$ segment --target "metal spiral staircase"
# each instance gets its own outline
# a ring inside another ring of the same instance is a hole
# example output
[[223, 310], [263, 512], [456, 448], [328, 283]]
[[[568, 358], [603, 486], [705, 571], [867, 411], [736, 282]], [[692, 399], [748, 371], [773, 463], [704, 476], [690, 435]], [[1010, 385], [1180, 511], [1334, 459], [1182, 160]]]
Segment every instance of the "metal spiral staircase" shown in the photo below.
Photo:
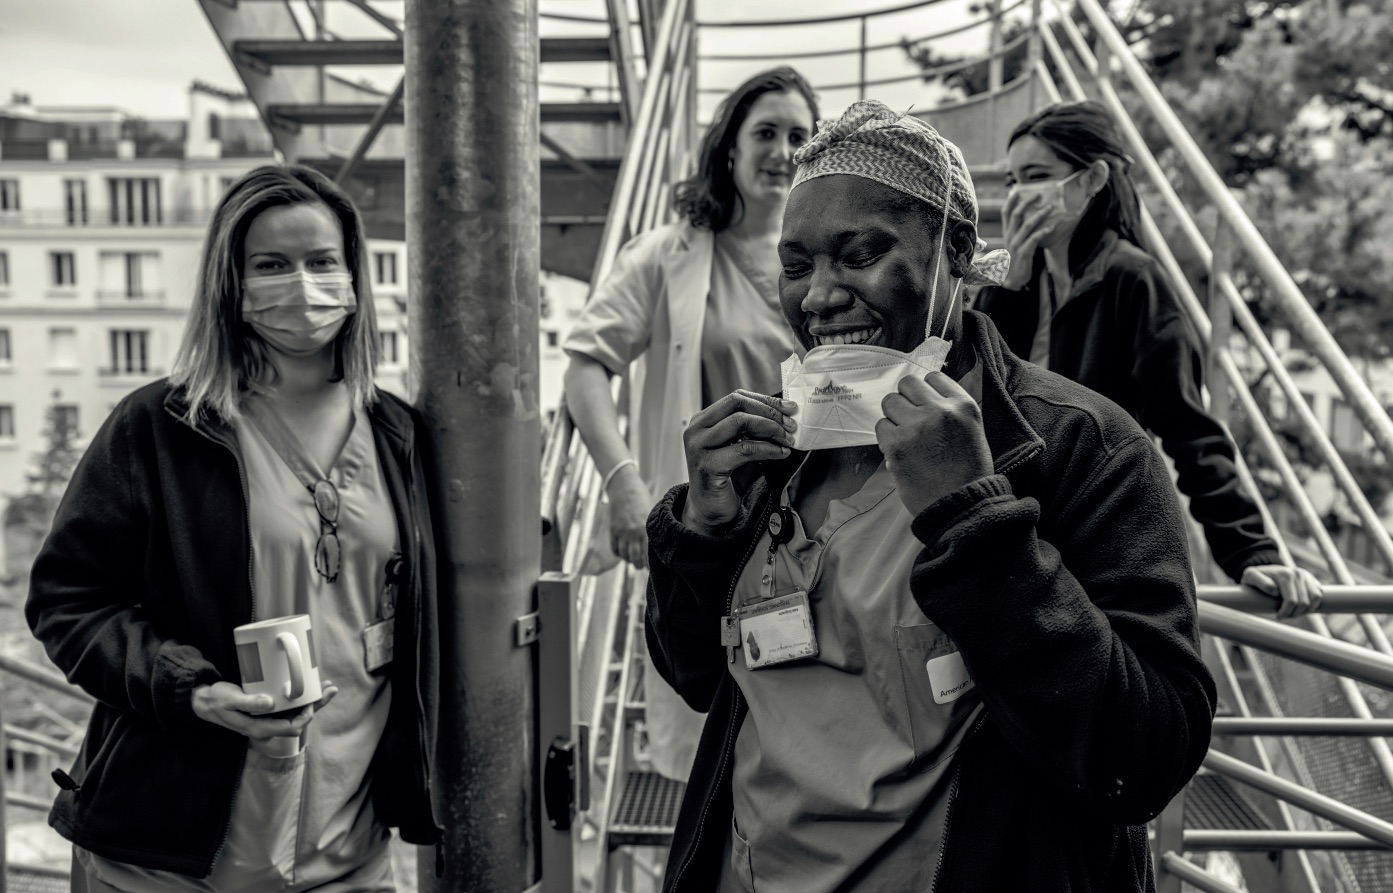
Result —
[[[1384, 564], [1393, 569], [1393, 543], [1234, 283], [1242, 268], [1284, 313], [1283, 324], [1334, 380], [1382, 456], [1393, 460], [1393, 425], [1095, 0], [1066, 9], [1059, 0], [994, 0], [985, 17], [916, 41], [950, 41], [971, 28], [988, 29], [988, 54], [935, 69], [939, 76], [976, 64], [989, 67], [987, 92], [915, 111], [963, 148], [981, 199], [983, 237], [999, 242], [1005, 136], [1016, 121], [1050, 101], [1088, 97], [1104, 102], [1118, 119], [1146, 184], [1144, 239], [1168, 270], [1208, 351], [1208, 400], [1220, 420], [1243, 415], [1257, 448], [1238, 465], [1287, 561], [1308, 565], [1329, 584], [1321, 612], [1299, 621], [1276, 622], [1271, 600], [1219, 581], [1199, 536], [1193, 537], [1206, 658], [1221, 688], [1220, 713], [1206, 767], [1152, 826], [1160, 893], [1179, 893], [1183, 882], [1212, 893], [1237, 891], [1232, 868], [1237, 864], [1249, 890], [1321, 893], [1393, 890], [1393, 648], [1387, 634], [1393, 586], [1380, 575], [1349, 565], [1324, 527], [1251, 387], [1252, 370], [1265, 371], [1333, 476]], [[542, 37], [539, 58], [546, 66], [600, 62], [613, 67], [614, 100], [542, 103], [542, 265], [548, 270], [595, 282], [603, 279], [624, 241], [671, 218], [670, 189], [691, 166], [699, 92], [719, 93], [733, 85], [704, 84], [710, 63], [757, 59], [798, 64], [820, 90], [875, 90], [922, 76], [866, 80], [866, 57], [901, 46], [867, 42], [867, 23], [880, 15], [933, 7], [937, 0], [805, 21], [860, 24], [860, 44], [826, 51], [752, 55], [711, 52], [731, 26], [776, 33], [794, 22], [698, 22], [695, 0], [605, 0], [605, 15], [551, 15], [595, 32], [593, 37]], [[542, 840], [543, 891], [650, 889], [661, 857], [642, 858], [643, 847], [661, 848], [669, 842], [681, 788], [645, 770], [643, 741], [642, 612], [644, 575], [621, 565], [599, 574], [587, 573], [600, 505], [600, 478], [563, 407], [547, 434], [542, 471], [543, 563], [552, 572], [539, 589], [541, 623], [551, 634], [540, 641], [541, 726], [577, 744], [576, 820]], [[335, 22], [358, 16], [340, 35], [321, 0], [198, 0], [286, 159], [314, 165], [342, 182], [362, 207], [373, 236], [402, 239], [405, 229], [403, 81], [386, 93], [343, 76], [344, 66], [401, 66], [401, 23], [368, 0], [335, 0]], [[1200, 206], [1182, 200], [1156, 161], [1163, 148], [1201, 188], [1213, 227], [1197, 224]], [[1249, 469], [1259, 464], [1282, 485], [1283, 499], [1302, 527], [1285, 531], [1274, 522]], [[823, 57], [858, 54], [861, 76], [855, 84], [827, 84], [816, 75]], [[42, 667], [4, 660], [0, 670], [54, 692], [85, 698]], [[73, 745], [6, 724], [3, 735], [68, 759]], [[1186, 272], [1154, 218], [1161, 213], [1202, 270]], [[10, 866], [11, 889], [37, 889], [59, 878]], [[1025, 43], [1025, 72], [1005, 82], [1004, 58]], [[1165, 146], [1146, 144], [1133, 110], [1164, 133]], [[1011, 42], [1001, 40], [1005, 20], [1024, 15], [1030, 28]], [[46, 805], [44, 798], [12, 789], [4, 801], [28, 809]]]

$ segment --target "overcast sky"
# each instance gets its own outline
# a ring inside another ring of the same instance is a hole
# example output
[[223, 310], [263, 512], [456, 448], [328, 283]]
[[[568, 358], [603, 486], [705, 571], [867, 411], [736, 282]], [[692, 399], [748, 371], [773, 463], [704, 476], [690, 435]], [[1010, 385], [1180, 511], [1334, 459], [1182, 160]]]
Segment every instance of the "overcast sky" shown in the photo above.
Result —
[[[183, 117], [187, 111], [187, 87], [195, 78], [226, 89], [242, 90], [241, 82], [195, 0], [0, 0], [0, 105], [14, 92], [28, 93], [39, 106], [113, 106], [151, 118]], [[860, 25], [850, 22], [771, 30], [703, 28], [701, 47], [703, 53], [792, 52], [856, 46]], [[698, 17], [705, 21], [805, 17], [904, 5], [902, 0], [697, 0]], [[966, 21], [967, 0], [946, 0], [931, 7], [870, 20], [868, 42], [874, 45], [936, 32]], [[855, 54], [796, 63], [815, 85], [855, 82], [858, 74]], [[346, 36], [379, 36], [383, 31], [347, 3], [330, 3], [330, 27]], [[730, 87], [766, 62], [704, 62], [699, 75], [706, 86]], [[542, 80], [604, 85], [611, 77], [605, 66], [551, 65], [542, 72]], [[914, 72], [899, 49], [873, 53], [868, 64], [868, 78], [892, 77]], [[897, 106], [926, 103], [923, 87], [911, 83], [872, 88], [869, 94]], [[540, 0], [543, 12], [604, 15], [604, 0]], [[543, 35], [604, 34], [603, 27], [542, 20]], [[985, 28], [960, 37], [944, 49], [959, 53], [978, 53], [985, 47]], [[389, 90], [398, 72], [377, 68], [344, 71], [353, 78], [366, 77]], [[828, 90], [821, 94], [826, 115], [857, 98], [851, 90]], [[547, 87], [543, 99], [560, 100], [578, 98], [578, 91]], [[378, 7], [400, 15], [405, 3], [387, 1]], [[703, 117], [720, 97], [704, 96]]]

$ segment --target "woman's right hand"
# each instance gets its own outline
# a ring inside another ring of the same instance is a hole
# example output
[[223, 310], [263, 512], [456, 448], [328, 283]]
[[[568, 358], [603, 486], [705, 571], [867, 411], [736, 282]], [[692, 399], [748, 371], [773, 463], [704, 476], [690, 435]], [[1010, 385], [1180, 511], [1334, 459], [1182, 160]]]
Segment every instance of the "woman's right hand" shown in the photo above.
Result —
[[249, 695], [239, 686], [226, 680], [194, 688], [192, 701], [195, 714], [201, 719], [223, 727], [258, 742], [264, 743], [276, 738], [298, 737], [311, 720], [316, 710], [325, 706], [337, 694], [338, 688], [326, 679], [323, 683], [323, 695], [318, 702], [304, 706], [289, 716], [279, 714], [274, 717], [261, 715], [274, 709], [274, 701], [269, 695]]
[[1054, 207], [1034, 193], [1023, 199], [1019, 197], [1021, 193], [1012, 193], [1006, 199], [1002, 211], [1005, 243], [1011, 259], [1010, 267], [1002, 286], [1011, 290], [1019, 291], [1028, 285], [1034, 256], [1044, 238], [1052, 230]]
[[655, 502], [635, 467], [629, 466], [617, 475], [610, 488], [610, 508], [609, 515], [611, 547], [617, 557], [628, 562], [638, 569], [646, 569], [648, 548], [646, 529], [647, 519]]
[[792, 433], [798, 425], [791, 415], [797, 408], [796, 403], [739, 389], [714, 403], [695, 416], [683, 435], [690, 483], [682, 520], [686, 526], [703, 533], [711, 533], [730, 523], [738, 515], [742, 494], [736, 492], [732, 477], [736, 470], [752, 462], [780, 459], [788, 455], [793, 445]]

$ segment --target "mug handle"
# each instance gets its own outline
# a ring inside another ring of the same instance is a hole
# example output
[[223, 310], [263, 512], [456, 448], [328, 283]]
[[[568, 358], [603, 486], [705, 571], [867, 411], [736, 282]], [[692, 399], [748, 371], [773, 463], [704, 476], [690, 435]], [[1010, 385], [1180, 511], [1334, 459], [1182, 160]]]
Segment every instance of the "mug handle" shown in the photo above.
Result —
[[297, 637], [291, 632], [280, 632], [276, 638], [277, 642], [286, 653], [290, 677], [285, 687], [285, 696], [292, 701], [301, 697], [305, 690], [305, 683], [302, 654]]

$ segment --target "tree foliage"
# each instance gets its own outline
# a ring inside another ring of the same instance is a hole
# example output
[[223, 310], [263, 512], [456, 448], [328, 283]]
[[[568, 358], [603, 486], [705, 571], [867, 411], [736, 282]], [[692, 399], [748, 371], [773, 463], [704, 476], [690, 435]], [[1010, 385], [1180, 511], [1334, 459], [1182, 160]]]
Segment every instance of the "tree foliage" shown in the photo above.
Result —
[[[901, 46], [909, 59], [926, 71], [925, 83], [938, 82], [967, 96], [986, 92], [990, 85], [990, 63], [981, 61], [940, 74], [930, 73], [933, 69], [956, 65], [967, 60], [966, 56], [937, 51], [932, 43], [926, 41], [912, 42], [907, 38], [901, 40]], [[1008, 83], [1024, 73], [1028, 62], [1028, 46], [1023, 42], [1006, 52], [1003, 58], [1003, 83]], [[1029, 31], [1029, 21], [1013, 17], [1002, 22], [1001, 42], [1004, 46]], [[974, 4], [968, 8], [974, 16], [982, 16], [991, 12], [987, 4]]]
[[58, 504], [81, 454], [77, 444], [78, 433], [69, 414], [60, 406], [61, 394], [55, 390], [53, 397], [54, 402], [47, 410], [44, 431], [44, 448], [33, 457], [32, 469], [26, 473], [27, 487], [25, 491], [11, 498], [5, 509], [3, 523], [4, 528], [22, 528], [35, 537], [41, 536], [48, 530]]

